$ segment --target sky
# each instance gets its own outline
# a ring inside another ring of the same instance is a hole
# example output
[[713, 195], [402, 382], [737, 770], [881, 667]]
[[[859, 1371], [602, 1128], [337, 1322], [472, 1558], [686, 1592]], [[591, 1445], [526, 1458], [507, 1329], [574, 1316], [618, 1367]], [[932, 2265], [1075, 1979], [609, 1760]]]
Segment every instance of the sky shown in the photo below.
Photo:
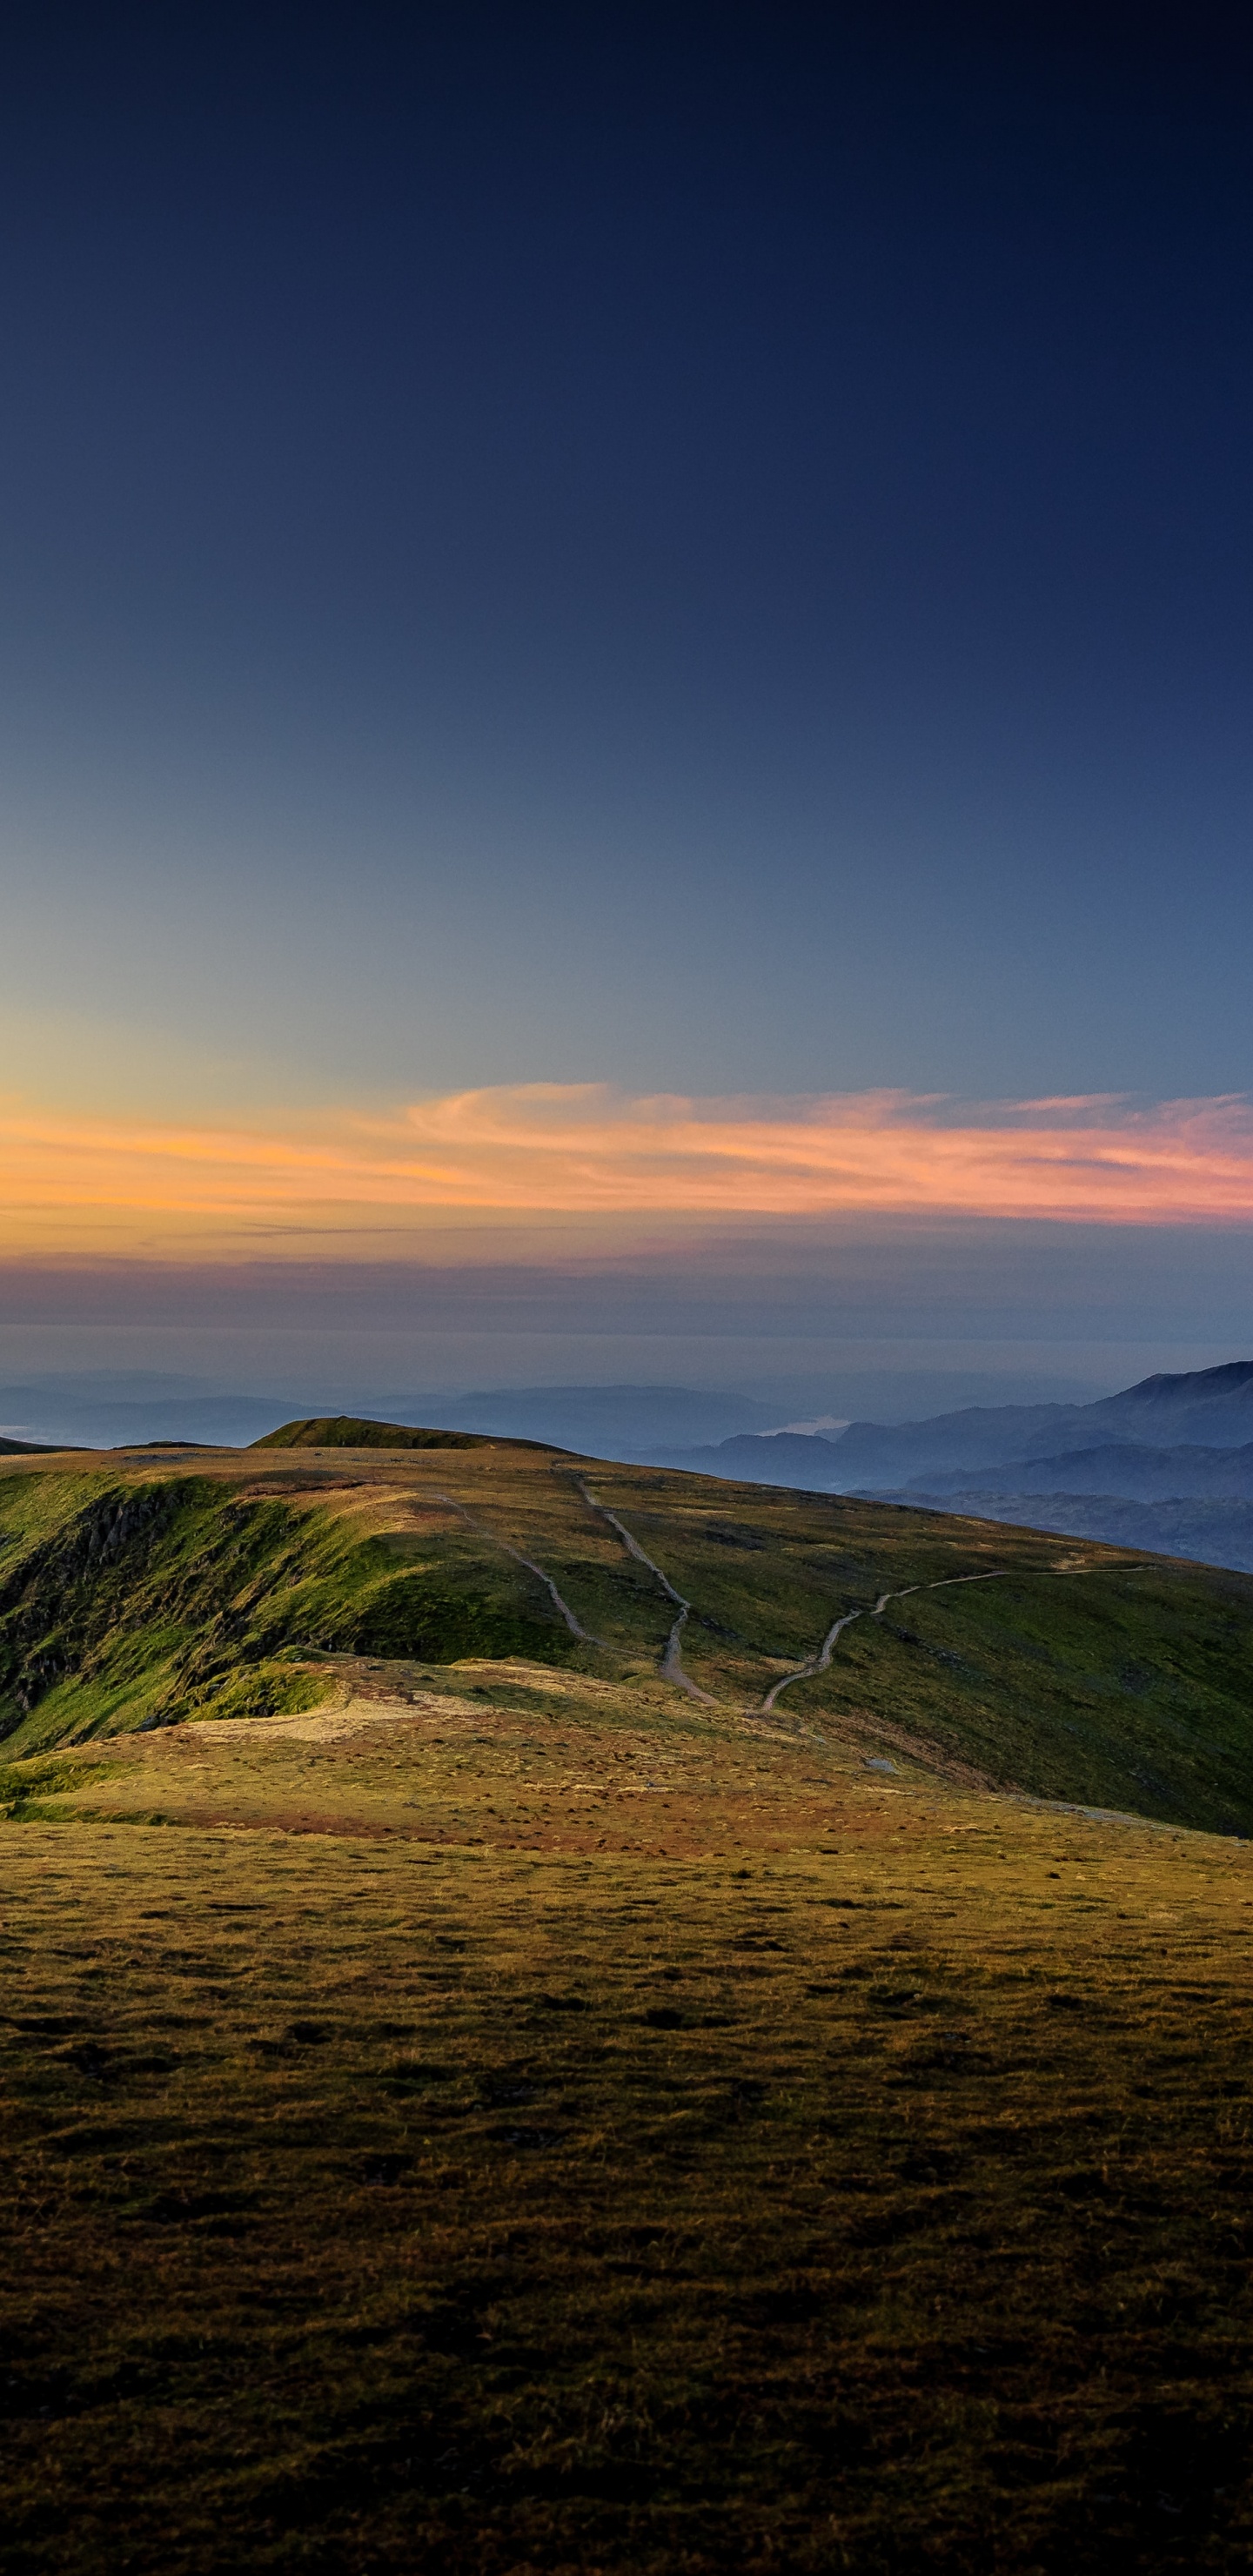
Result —
[[49, 5], [0, 40], [0, 1370], [188, 1367], [217, 1382], [428, 1387], [646, 1375], [831, 1398], [860, 1365], [1116, 1384], [1145, 1367], [1246, 1356], [1253, 1155], [1247, 966], [1251, 943], [1253, 41], [1228, 10], [514, 7], [75, 9]]

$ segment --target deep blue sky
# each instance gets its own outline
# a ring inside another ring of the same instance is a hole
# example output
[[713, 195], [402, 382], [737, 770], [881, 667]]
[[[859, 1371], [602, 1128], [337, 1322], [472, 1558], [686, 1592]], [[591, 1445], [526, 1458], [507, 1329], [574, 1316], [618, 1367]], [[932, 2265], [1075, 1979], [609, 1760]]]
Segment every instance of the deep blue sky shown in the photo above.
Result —
[[1248, 1086], [1253, 176], [1248, 52], [1221, 17], [1031, 10], [476, 9], [38, 12], [0, 52], [0, 321], [8, 385], [0, 425], [0, 836], [8, 924], [0, 981], [10, 1035], [0, 1079], [80, 1084], [86, 1046], [104, 1091], [242, 1099], [256, 1086], [324, 1099], [543, 1077], [715, 1091], [908, 1084], [975, 1094]]

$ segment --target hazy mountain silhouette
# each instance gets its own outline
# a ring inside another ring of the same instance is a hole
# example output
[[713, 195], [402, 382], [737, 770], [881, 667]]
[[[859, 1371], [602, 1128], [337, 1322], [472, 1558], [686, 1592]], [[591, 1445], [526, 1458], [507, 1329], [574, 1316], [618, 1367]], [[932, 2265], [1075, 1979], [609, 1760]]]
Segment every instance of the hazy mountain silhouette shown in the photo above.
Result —
[[[1184, 1444], [1170, 1448], [1153, 1448], [1133, 1443], [1110, 1444], [1017, 1463], [979, 1480], [986, 1493], [1119, 1495], [1145, 1502], [1183, 1498], [1253, 1500], [1253, 1444], [1231, 1449]], [[954, 1470], [918, 1480], [931, 1496], [956, 1494], [969, 1488], [968, 1471]]]
[[1235, 1362], [1205, 1371], [1151, 1377], [1118, 1394], [1086, 1404], [974, 1407], [894, 1426], [859, 1420], [837, 1435], [743, 1435], [710, 1448], [659, 1452], [657, 1462], [765, 1482], [800, 1483], [822, 1489], [887, 1491], [955, 1470], [980, 1469], [1117, 1443], [1161, 1447], [1187, 1444], [1232, 1450], [1253, 1441], [1253, 1362]]

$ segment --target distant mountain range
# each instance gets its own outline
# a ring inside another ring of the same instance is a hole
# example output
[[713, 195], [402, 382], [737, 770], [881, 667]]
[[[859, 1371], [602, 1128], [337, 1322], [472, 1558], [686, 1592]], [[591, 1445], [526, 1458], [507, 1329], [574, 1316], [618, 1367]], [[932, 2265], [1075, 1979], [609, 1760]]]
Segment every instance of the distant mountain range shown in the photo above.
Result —
[[836, 1437], [788, 1433], [738, 1435], [711, 1447], [659, 1452], [657, 1463], [749, 1481], [852, 1494], [1017, 1523], [1253, 1570], [1253, 1362], [1235, 1362], [1205, 1371], [1151, 1377], [1120, 1393], [1088, 1404], [974, 1407], [899, 1426], [857, 1421]]
[[856, 1420], [836, 1436], [787, 1433], [740, 1436], [717, 1444], [717, 1450], [668, 1448], [657, 1462], [711, 1471], [714, 1454], [734, 1461], [730, 1473], [767, 1451], [800, 1465], [808, 1456], [810, 1477], [843, 1491], [865, 1483], [877, 1489], [959, 1467], [1003, 1463], [1123, 1441], [1160, 1447], [1188, 1444], [1227, 1449], [1253, 1442], [1253, 1362], [1237, 1362], [1205, 1371], [1151, 1377], [1120, 1393], [1085, 1404], [975, 1406], [921, 1420], [892, 1425]]
[[[1200, 1371], [1150, 1377], [1119, 1393], [1090, 1401], [970, 1406], [904, 1422], [855, 1420], [839, 1431], [778, 1430], [779, 1408], [759, 1397], [668, 1386], [557, 1386], [348, 1402], [344, 1412], [437, 1424], [452, 1432], [541, 1441], [593, 1456], [683, 1469], [743, 1482], [860, 1496], [1064, 1532], [1253, 1571], [1253, 1360]], [[0, 1448], [52, 1443], [110, 1446], [157, 1440], [246, 1445], [292, 1417], [290, 1397], [219, 1396], [177, 1379], [152, 1384], [64, 1379], [0, 1388]]]
[[[1186, 1498], [1253, 1499], [1253, 1442], [1235, 1448], [1192, 1446], [1156, 1448], [1134, 1443], [1114, 1443], [1016, 1463], [978, 1479], [980, 1490], [989, 1494], [1121, 1495], [1145, 1502]], [[931, 1498], [963, 1494], [972, 1489], [969, 1470], [950, 1470], [917, 1480]]]
[[915, 1508], [936, 1508], [983, 1521], [999, 1521], [1012, 1526], [1051, 1531], [1244, 1572], [1253, 1572], [1253, 1502], [1189, 1500], [1142, 1502], [1116, 1495], [1008, 1493], [975, 1489], [931, 1500], [916, 1489], [900, 1495], [875, 1495], [875, 1500], [907, 1503]]

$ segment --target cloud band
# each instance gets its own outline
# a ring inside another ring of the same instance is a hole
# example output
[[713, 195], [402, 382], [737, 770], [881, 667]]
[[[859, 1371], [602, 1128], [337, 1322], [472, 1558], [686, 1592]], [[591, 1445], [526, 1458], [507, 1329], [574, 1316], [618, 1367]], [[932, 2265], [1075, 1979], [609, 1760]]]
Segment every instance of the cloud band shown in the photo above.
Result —
[[627, 1098], [602, 1086], [519, 1085], [465, 1093], [376, 1115], [347, 1112], [240, 1127], [65, 1117], [12, 1101], [0, 1105], [0, 1175], [9, 1251], [114, 1247], [259, 1245], [271, 1230], [278, 1250], [292, 1229], [312, 1227], [336, 1238], [347, 1253], [358, 1234], [420, 1237], [426, 1224], [454, 1217], [516, 1224], [560, 1214], [614, 1227], [718, 1227], [730, 1222], [884, 1215], [1065, 1220], [1109, 1225], [1253, 1221], [1253, 1103], [1244, 1095], [1147, 1104], [1112, 1097], [968, 1105], [898, 1091], [767, 1099]]

